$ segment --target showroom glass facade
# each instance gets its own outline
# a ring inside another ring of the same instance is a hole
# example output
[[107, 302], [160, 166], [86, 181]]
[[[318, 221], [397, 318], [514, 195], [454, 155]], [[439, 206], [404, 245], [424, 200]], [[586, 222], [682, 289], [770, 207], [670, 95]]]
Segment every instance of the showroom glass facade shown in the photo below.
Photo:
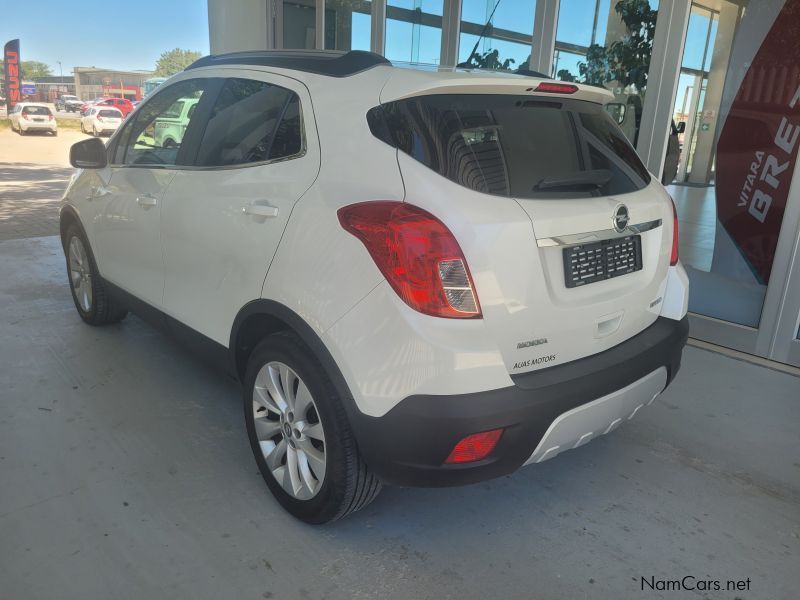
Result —
[[[800, 47], [795, 38], [800, 26], [800, 0], [759, 0], [759, 10], [748, 11], [748, 0], [418, 0], [243, 0], [234, 4], [220, 0], [209, 0], [210, 16], [225, 11], [225, 19], [210, 18], [212, 53], [259, 47], [377, 51], [398, 64], [426, 68], [465, 65], [493, 69], [530, 68], [560, 79], [605, 87], [615, 95], [608, 107], [650, 171], [664, 181], [676, 202], [680, 225], [680, 253], [691, 280], [690, 311], [693, 336], [792, 364], [800, 363], [800, 174], [795, 167], [800, 135], [800, 96], [792, 103], [794, 90], [800, 88]], [[747, 176], [752, 165], [758, 185], [749, 186]], [[255, 18], [262, 22], [261, 34], [251, 34]], [[236, 39], [244, 29], [253, 40]]]
[[459, 64], [470, 62], [488, 67], [507, 65], [507, 68], [527, 68], [531, 53], [535, 9], [536, 5], [535, 0], [527, 2], [510, 2], [491, 0], [462, 0], [458, 60]]
[[370, 50], [371, 30], [371, 2], [367, 0], [325, 0], [325, 49], [342, 50]]

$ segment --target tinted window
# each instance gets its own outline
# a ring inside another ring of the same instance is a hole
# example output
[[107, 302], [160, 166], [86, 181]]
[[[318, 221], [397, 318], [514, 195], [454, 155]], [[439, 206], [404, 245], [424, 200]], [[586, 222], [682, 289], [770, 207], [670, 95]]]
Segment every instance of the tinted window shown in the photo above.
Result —
[[186, 104], [197, 104], [207, 85], [207, 80], [198, 79], [183, 81], [161, 89], [137, 110], [135, 120], [129, 123], [123, 131], [114, 154], [114, 164], [143, 165], [175, 165], [181, 143], [191, 120], [188, 116], [181, 118], [180, 110], [176, 112], [176, 106], [180, 106], [181, 111]]
[[109, 109], [99, 110], [99, 117], [117, 118], [121, 118], [121, 113], [117, 110]]
[[41, 106], [27, 106], [22, 109], [23, 115], [31, 115], [46, 116], [51, 114], [49, 108]]
[[260, 81], [241, 79], [228, 79], [214, 105], [200, 145], [196, 164], [202, 166], [225, 166], [258, 162], [291, 156], [299, 153], [301, 148], [301, 120], [298, 96], [289, 90]]
[[522, 198], [621, 194], [641, 189], [649, 183], [649, 174], [615, 122], [599, 104], [569, 99], [554, 100], [502, 95], [433, 95], [387, 103], [369, 111], [368, 120], [373, 133], [452, 181], [479, 192]]

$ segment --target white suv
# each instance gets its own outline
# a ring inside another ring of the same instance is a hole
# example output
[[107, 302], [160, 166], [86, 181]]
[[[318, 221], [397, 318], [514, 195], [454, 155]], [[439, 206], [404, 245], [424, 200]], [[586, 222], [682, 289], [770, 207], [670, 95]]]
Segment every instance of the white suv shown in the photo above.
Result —
[[[645, 168], [602, 105], [612, 96], [602, 89], [510, 74], [467, 72], [426, 72], [395, 68], [382, 57], [368, 53], [273, 51], [204, 57], [159, 87], [104, 145], [94, 138], [73, 145], [70, 162], [79, 169], [63, 198], [61, 232], [75, 305], [82, 319], [92, 325], [118, 322], [131, 310], [183, 338], [242, 381], [247, 432], [259, 467], [271, 491], [288, 511], [307, 522], [323, 523], [363, 507], [377, 495], [382, 484], [437, 486], [465, 484], [509, 473], [523, 465], [542, 461], [610, 431], [655, 399], [676, 374], [687, 335], [687, 276], [678, 260], [676, 218], [670, 197]], [[198, 100], [179, 143], [160, 144], [153, 128], [180, 101]]]

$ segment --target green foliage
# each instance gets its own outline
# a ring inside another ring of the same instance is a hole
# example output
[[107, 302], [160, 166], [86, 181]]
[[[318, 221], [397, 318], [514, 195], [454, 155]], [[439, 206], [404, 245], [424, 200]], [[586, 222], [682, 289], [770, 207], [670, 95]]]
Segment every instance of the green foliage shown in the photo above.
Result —
[[154, 76], [164, 77], [168, 77], [183, 70], [189, 65], [201, 57], [200, 52], [176, 48], [162, 53], [156, 63]]
[[29, 61], [22, 61], [20, 64], [21, 67], [22, 79], [27, 80], [34, 80], [41, 77], [47, 77], [53, 75], [51, 68], [45, 63], [31, 60]]
[[567, 69], [560, 69], [557, 74], [557, 78], [562, 81], [571, 82], [575, 82], [577, 78]]
[[[650, 8], [649, 0], [619, 0], [615, 6], [615, 10], [626, 27], [627, 32], [623, 39], [616, 41], [607, 47], [595, 44], [589, 47], [585, 61], [578, 64], [580, 78], [579, 82], [599, 86], [611, 81], [617, 81], [624, 87], [633, 86], [641, 93], [645, 91], [658, 12]], [[566, 69], [558, 72], [559, 78], [566, 80], [562, 76]]]
[[510, 58], [501, 60], [499, 56], [499, 51], [495, 49], [491, 49], [482, 54], [476, 51], [470, 57], [463, 65], [473, 68], [492, 70], [497, 70], [510, 71], [512, 66], [516, 61]]

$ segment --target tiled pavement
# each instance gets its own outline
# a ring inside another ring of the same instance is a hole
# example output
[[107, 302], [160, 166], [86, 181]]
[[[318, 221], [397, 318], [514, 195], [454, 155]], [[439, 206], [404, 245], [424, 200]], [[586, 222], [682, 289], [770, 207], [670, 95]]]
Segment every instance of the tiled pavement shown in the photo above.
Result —
[[33, 163], [0, 163], [0, 241], [33, 237], [50, 236], [58, 233], [58, 205], [73, 169], [68, 167], [32, 164]]

